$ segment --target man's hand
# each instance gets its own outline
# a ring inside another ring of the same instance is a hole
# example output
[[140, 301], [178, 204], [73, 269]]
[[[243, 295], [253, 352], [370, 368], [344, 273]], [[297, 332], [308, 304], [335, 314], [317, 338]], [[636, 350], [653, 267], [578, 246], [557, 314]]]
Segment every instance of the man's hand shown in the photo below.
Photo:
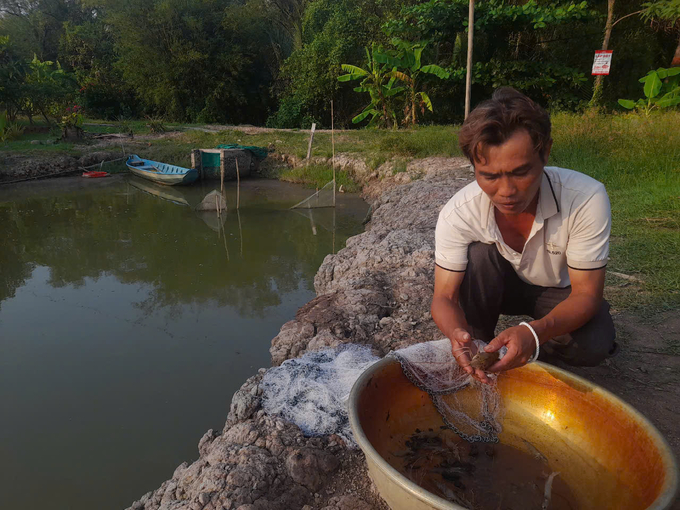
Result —
[[506, 346], [508, 350], [501, 360], [497, 362], [489, 368], [489, 372], [500, 372], [520, 367], [526, 364], [535, 352], [536, 346], [535, 340], [529, 328], [522, 326], [516, 326], [507, 329], [502, 332], [485, 347], [485, 352], [494, 352], [499, 350], [502, 346]]
[[478, 380], [489, 385], [491, 381], [483, 370], [474, 368], [470, 366], [471, 357], [476, 353], [476, 346], [473, 344], [471, 335], [464, 328], [458, 328], [454, 330], [450, 340], [452, 348], [452, 353], [458, 364], [464, 371]]

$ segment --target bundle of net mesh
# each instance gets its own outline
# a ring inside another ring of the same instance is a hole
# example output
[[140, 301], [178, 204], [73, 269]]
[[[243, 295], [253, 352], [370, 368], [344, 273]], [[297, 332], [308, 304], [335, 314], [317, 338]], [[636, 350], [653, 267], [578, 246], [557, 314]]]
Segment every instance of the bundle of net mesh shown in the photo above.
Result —
[[[362, 372], [379, 360], [366, 345], [345, 344], [337, 348], [308, 353], [299, 358], [285, 361], [281, 366], [270, 369], [263, 378], [262, 385], [264, 394], [263, 408], [269, 415], [277, 415], [297, 425], [308, 436], [338, 434], [349, 446], [356, 446], [350, 429], [347, 408], [350, 390]], [[480, 384], [460, 368], [453, 356], [449, 339], [422, 343], [389, 353], [400, 363], [407, 378], [414, 384], [428, 393], [446, 425], [462, 438], [470, 442], [497, 442], [501, 428], [500, 424], [502, 407], [494, 376], [490, 376], [492, 384]], [[486, 344], [480, 341], [475, 341], [471, 355]]]
[[345, 344], [341, 347], [308, 353], [299, 358], [287, 360], [281, 366], [273, 368], [266, 372], [261, 384], [263, 391], [263, 408], [268, 414], [279, 416], [295, 424], [308, 436], [315, 436], [335, 434], [339, 436], [350, 446], [356, 446], [351, 432], [347, 410], [347, 404], [352, 386], [364, 370], [379, 360], [366, 345]]

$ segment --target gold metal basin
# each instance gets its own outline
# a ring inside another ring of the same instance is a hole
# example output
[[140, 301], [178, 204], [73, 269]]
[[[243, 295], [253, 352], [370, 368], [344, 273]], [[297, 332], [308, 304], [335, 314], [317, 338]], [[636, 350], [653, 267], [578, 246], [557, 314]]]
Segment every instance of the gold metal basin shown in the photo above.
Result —
[[[502, 374], [497, 381], [504, 409], [500, 442], [530, 453], [533, 446], [545, 456], [551, 470], [560, 472], [560, 476], [569, 487], [580, 509], [614, 509], [618, 510], [667, 509], [673, 502], [678, 484], [678, 468], [667, 443], [650, 422], [634, 409], [607, 391], [573, 374], [543, 363], [533, 364]], [[385, 460], [394, 451], [403, 447], [403, 438], [417, 429], [439, 428], [443, 423], [429, 396], [408, 381], [397, 360], [385, 358], [371, 367], [357, 380], [350, 395], [349, 416], [355, 438], [366, 457], [370, 475], [382, 497], [393, 510], [446, 509], [459, 509], [463, 508], [423, 489], [400, 473]]]

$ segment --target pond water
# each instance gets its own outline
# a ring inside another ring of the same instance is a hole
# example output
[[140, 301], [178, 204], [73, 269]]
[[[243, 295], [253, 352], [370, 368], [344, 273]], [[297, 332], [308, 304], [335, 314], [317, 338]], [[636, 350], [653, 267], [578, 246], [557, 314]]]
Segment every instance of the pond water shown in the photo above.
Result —
[[[0, 490], [3, 508], [122, 509], [172, 475], [177, 464], [197, 458], [197, 442], [208, 428], [222, 430], [233, 392], [260, 367], [270, 366], [269, 345], [283, 323], [292, 319], [298, 308], [314, 297], [313, 278], [325, 255], [341, 249], [348, 237], [360, 233], [368, 205], [356, 196], [340, 194], [336, 209], [292, 210], [288, 208], [311, 193], [308, 189], [274, 181], [244, 180], [240, 193], [241, 209], [219, 217], [214, 213], [197, 213], [192, 209], [213, 187], [165, 188], [126, 175], [102, 179], [67, 178], [0, 188]], [[235, 205], [235, 185], [227, 186], [227, 204]]]

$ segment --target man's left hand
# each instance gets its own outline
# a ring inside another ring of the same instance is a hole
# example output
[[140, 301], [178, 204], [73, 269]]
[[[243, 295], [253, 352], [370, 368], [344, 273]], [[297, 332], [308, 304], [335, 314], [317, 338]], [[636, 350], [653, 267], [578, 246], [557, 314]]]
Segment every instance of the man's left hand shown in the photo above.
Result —
[[488, 372], [500, 372], [520, 367], [526, 364], [535, 352], [536, 346], [535, 340], [529, 328], [522, 326], [516, 326], [507, 329], [502, 332], [487, 345], [484, 350], [487, 352], [494, 352], [499, 350], [502, 346], [506, 346], [508, 350], [504, 357], [489, 368]]

